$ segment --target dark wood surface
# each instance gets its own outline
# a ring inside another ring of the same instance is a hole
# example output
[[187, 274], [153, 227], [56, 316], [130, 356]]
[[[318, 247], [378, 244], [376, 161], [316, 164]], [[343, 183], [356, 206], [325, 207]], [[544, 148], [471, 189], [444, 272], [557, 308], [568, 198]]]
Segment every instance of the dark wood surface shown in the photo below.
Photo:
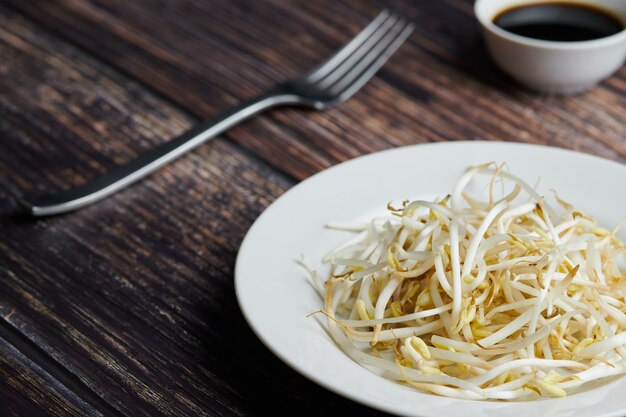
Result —
[[[535, 95], [518, 87], [491, 64], [482, 45], [469, 0], [346, 1], [43, 0], [39, 1], [3, 0], [0, 10], [0, 416], [201, 416], [265, 415], [276, 412], [321, 416], [380, 414], [321, 389], [282, 364], [257, 340], [239, 313], [233, 289], [233, 266], [239, 244], [249, 226], [265, 207], [299, 180], [340, 161], [377, 150], [422, 142], [468, 139], [524, 141], [574, 149], [626, 162], [626, 73], [624, 69], [589, 92], [571, 97]], [[104, 202], [72, 214], [34, 221], [19, 212], [13, 193], [38, 194], [78, 184], [185, 130], [191, 125], [313, 65], [355, 33], [385, 5], [416, 21], [416, 30], [408, 42], [361, 92], [344, 104], [322, 113], [292, 109], [276, 110], [245, 123]]]

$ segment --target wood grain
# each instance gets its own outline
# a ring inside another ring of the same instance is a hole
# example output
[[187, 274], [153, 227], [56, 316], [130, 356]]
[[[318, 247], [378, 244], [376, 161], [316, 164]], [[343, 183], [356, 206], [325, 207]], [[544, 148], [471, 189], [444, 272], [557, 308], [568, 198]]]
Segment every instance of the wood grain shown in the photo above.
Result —
[[363, 154], [391, 147], [431, 141], [474, 139], [521, 141], [570, 148], [621, 161], [626, 161], [626, 124], [625, 107], [626, 69], [590, 92], [573, 97], [541, 96], [519, 88], [493, 65], [484, 50], [470, 1], [399, 0], [392, 3], [370, 0], [316, 1], [259, 1], [253, 6], [246, 0], [195, 2], [188, 0], [127, 2], [123, 0], [101, 0], [49, 1], [42, 4], [9, 0], [19, 9], [58, 31], [90, 52], [122, 69], [200, 117], [207, 117], [263, 90], [276, 81], [295, 75], [312, 66], [346, 41], [383, 7], [390, 6], [417, 23], [415, 33], [372, 82], [348, 102], [324, 113], [277, 110], [232, 130], [226, 135], [294, 178], [302, 179], [332, 164]]
[[[257, 215], [293, 182], [221, 138], [159, 171], [148, 179], [95, 206], [64, 216], [38, 220], [22, 217], [8, 191], [40, 192], [76, 184], [189, 127], [194, 118], [153, 95], [140, 85], [51, 36], [15, 14], [0, 7], [0, 101], [2, 148], [0, 155], [0, 330], [21, 334], [27, 342], [14, 344], [0, 338], [2, 383], [0, 401], [8, 404], [2, 415], [50, 415], [201, 416], [264, 415], [274, 411], [278, 400], [283, 411], [296, 415], [304, 408], [312, 415], [329, 415], [329, 410], [370, 416], [374, 412], [325, 391], [289, 369], [262, 346], [247, 326], [236, 304], [232, 279], [234, 259], [242, 237]], [[55, 370], [90, 392], [81, 394], [66, 384], [50, 384]], [[30, 346], [41, 350], [41, 361], [24, 352]]]
[[96, 410], [84, 404], [71, 393], [61, 387], [42, 370], [10, 345], [0, 338], [0, 398], [5, 399], [0, 406], [0, 412], [4, 416], [18, 417], [26, 415], [35, 417], [51, 414], [71, 416], [103, 415]]
[[112, 407], [94, 394], [37, 346], [32, 344], [25, 336], [7, 327], [3, 320], [0, 324], [0, 392], [0, 414], [4, 416], [40, 416], [49, 415], [114, 417], [118, 415]]

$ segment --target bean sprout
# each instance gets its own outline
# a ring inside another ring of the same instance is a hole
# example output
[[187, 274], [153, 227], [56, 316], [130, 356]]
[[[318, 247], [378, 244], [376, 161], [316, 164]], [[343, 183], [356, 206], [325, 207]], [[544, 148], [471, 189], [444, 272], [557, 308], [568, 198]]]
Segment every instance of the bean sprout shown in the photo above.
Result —
[[[468, 169], [449, 196], [437, 201], [405, 201], [399, 209], [388, 204], [388, 216], [375, 218], [371, 223], [336, 223], [336, 228], [355, 233], [355, 237], [324, 258], [331, 271], [326, 281], [303, 258], [303, 264], [324, 301], [322, 313], [326, 316], [329, 333], [340, 348], [356, 362], [377, 370], [382, 376], [411, 386], [419, 390], [448, 397], [477, 400], [529, 400], [543, 397], [562, 397], [592, 381], [626, 373], [626, 248], [616, 236], [619, 227], [611, 231], [599, 226], [595, 220], [555, 195], [557, 205], [553, 207], [534, 189], [519, 178], [507, 173], [504, 165], [485, 164]], [[484, 174], [490, 175], [489, 198], [484, 201], [468, 195], [467, 186]], [[498, 198], [494, 197], [494, 184], [499, 181], [512, 184], [512, 190]]]

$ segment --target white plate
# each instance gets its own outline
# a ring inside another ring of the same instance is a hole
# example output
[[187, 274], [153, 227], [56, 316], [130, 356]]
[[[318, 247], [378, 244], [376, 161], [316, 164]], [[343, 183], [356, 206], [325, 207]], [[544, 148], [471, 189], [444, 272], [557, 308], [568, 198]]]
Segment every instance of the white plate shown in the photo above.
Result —
[[540, 191], [546, 193], [552, 188], [558, 190], [559, 196], [597, 218], [601, 224], [612, 227], [626, 214], [626, 166], [584, 154], [548, 147], [508, 143], [472, 142], [450, 142], [399, 148], [362, 157], [341, 164], [316, 175], [291, 189], [270, 206], [252, 226], [241, 246], [235, 269], [235, 282], [238, 301], [248, 323], [269, 349], [295, 370], [328, 389], [369, 406], [399, 415], [429, 417], [506, 416], [524, 417], [553, 416], [599, 417], [622, 416], [626, 413], [626, 379], [619, 379], [601, 387], [560, 399], [549, 399], [523, 403], [481, 402], [451, 399], [423, 393], [377, 376], [349, 359], [331, 340], [316, 317], [305, 318], [309, 314], [323, 305], [296, 261], [302, 253], [316, 266], [327, 252], [346, 239], [345, 232], [330, 231], [323, 226], [330, 222], [363, 219], [383, 211], [388, 202], [404, 198], [429, 197], [449, 192], [466, 167], [492, 161], [508, 163], [511, 172], [533, 184], [541, 177]]

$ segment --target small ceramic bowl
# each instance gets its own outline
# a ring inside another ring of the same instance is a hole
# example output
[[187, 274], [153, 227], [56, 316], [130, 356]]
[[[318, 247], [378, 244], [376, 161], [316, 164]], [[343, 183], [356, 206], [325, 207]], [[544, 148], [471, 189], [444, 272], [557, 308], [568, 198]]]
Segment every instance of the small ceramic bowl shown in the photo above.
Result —
[[[495, 62], [509, 75], [527, 87], [541, 92], [574, 93], [586, 90], [612, 74], [622, 66], [626, 58], [626, 29], [612, 36], [594, 40], [575, 42], [546, 41], [517, 35], [496, 26], [493, 21], [499, 13], [512, 7], [530, 4], [547, 3], [555, 3], [555, 1], [537, 0], [477, 0], [475, 4], [475, 14], [482, 26], [487, 47]], [[568, 4], [577, 3], [602, 8], [626, 24], [626, 0], [566, 0]]]

